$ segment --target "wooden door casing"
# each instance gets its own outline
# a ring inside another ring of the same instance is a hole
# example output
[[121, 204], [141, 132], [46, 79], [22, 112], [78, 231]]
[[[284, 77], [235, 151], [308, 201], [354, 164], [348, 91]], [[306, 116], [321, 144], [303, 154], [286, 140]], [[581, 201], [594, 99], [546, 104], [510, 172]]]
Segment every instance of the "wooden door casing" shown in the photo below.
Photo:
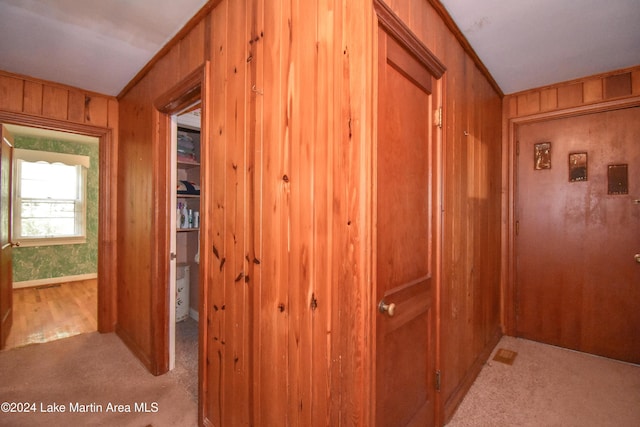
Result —
[[1, 201], [0, 210], [0, 349], [4, 348], [12, 325], [13, 315], [12, 251], [11, 230], [11, 219], [12, 199], [11, 195], [12, 177], [12, 158], [13, 140], [11, 135], [5, 127], [0, 124], [1, 132], [0, 179], [0, 197]]
[[[640, 252], [640, 206], [633, 202], [640, 197], [640, 147], [634, 137], [640, 134], [640, 106], [519, 125], [518, 130], [520, 153], [516, 161], [517, 172], [516, 217], [519, 230], [516, 241], [516, 334], [526, 338], [635, 363], [640, 363], [640, 301], [640, 265], [634, 261], [634, 254]], [[607, 169], [609, 164], [628, 164], [629, 194], [617, 195], [607, 194]], [[587, 152], [587, 181], [569, 182], [568, 155], [575, 152]], [[539, 142], [551, 142], [551, 169], [533, 170], [533, 145]]]
[[[439, 101], [439, 79], [444, 68], [432, 69], [398, 35], [397, 27], [389, 26], [389, 20], [394, 21], [393, 16], [378, 6], [381, 25], [378, 30], [378, 131], [375, 155], [375, 302], [383, 302], [393, 307], [384, 313], [376, 306], [375, 328], [376, 332], [375, 353], [375, 424], [379, 426], [433, 425], [435, 421], [435, 306], [437, 231], [436, 199], [437, 171], [437, 126], [434, 120]], [[430, 61], [440, 64], [424, 49]]]

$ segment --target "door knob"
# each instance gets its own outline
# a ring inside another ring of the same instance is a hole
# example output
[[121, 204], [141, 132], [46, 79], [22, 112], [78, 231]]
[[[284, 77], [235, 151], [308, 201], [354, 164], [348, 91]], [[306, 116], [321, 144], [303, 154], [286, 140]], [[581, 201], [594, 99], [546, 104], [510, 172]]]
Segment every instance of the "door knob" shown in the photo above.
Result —
[[170, 260], [173, 260], [177, 258], [177, 257], [176, 253], [172, 252], [170, 254]]
[[11, 242], [11, 247], [20, 247], [20, 242]]
[[378, 306], [378, 309], [380, 313], [387, 313], [389, 317], [393, 317], [395, 313], [396, 306], [394, 303], [388, 304], [386, 304], [384, 300], [381, 300]]
[[635, 256], [634, 257], [637, 263], [640, 263], [640, 254], [635, 254]]

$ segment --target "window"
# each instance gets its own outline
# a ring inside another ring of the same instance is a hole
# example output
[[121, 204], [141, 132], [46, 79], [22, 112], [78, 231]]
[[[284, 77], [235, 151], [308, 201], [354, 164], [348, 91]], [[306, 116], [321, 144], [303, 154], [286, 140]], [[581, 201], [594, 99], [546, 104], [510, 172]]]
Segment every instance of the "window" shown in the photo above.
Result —
[[19, 241], [22, 246], [35, 246], [80, 243], [86, 243], [86, 170], [89, 166], [89, 157], [31, 150], [15, 149], [13, 232], [14, 240]]

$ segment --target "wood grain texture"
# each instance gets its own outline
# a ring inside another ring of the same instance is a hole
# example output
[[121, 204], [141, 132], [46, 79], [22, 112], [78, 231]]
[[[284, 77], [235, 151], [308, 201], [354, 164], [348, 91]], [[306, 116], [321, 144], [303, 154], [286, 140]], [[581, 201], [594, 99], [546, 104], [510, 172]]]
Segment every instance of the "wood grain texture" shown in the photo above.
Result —
[[37, 343], [43, 343], [97, 330], [97, 280], [93, 279], [47, 286], [47, 285], [30, 288], [17, 289], [13, 291], [14, 311], [14, 323], [8, 338], [6, 349]]
[[[211, 60], [210, 147], [202, 149], [211, 167], [203, 167], [203, 244], [204, 280], [209, 291], [204, 309], [208, 340], [203, 347], [207, 373], [201, 388], [203, 423], [217, 425], [223, 423], [277, 425], [369, 425], [373, 365], [369, 346], [374, 304], [371, 286], [372, 175], [371, 142], [375, 135], [375, 22], [371, 1], [315, 0], [310, 3], [221, 0], [207, 4], [212, 7], [152, 61], [119, 97], [120, 159], [119, 230], [127, 238], [117, 242], [120, 260], [119, 328], [149, 362], [153, 357], [150, 337], [154, 328], [149, 301], [151, 285], [159, 280], [149, 273], [154, 259], [149, 240], [156, 195], [149, 190], [162, 172], [148, 165], [155, 127], [151, 102], [204, 60]], [[445, 91], [445, 213], [443, 273], [447, 281], [442, 361], [446, 359], [445, 392], [449, 397], [461, 383], [498, 327], [497, 280], [499, 270], [500, 96], [435, 9], [425, 2], [390, 2], [400, 17], [447, 67]]]
[[[623, 99], [640, 94], [640, 66], [617, 70], [613, 70], [609, 72], [565, 82], [559, 82], [555, 84], [507, 95], [504, 100], [506, 106], [515, 101], [518, 108], [505, 112], [507, 118], [523, 117], [544, 112], [550, 112], [559, 109], [595, 105], [607, 100]], [[540, 104], [529, 102], [540, 96]]]

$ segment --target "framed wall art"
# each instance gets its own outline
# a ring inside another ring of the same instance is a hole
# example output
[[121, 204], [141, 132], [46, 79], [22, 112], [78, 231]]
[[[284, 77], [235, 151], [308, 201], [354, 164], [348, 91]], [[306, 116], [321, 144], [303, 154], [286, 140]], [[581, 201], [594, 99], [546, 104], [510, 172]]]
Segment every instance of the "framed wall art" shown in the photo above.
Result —
[[581, 152], [577, 153], [569, 153], [569, 181], [574, 182], [587, 181], [588, 177], [588, 171], [587, 152]]
[[628, 164], [617, 164], [615, 165], [609, 165], [607, 174], [608, 178], [608, 194], [613, 195], [621, 195], [628, 194]]
[[542, 143], [536, 143], [534, 146], [534, 169], [537, 170], [551, 169], [551, 142], [544, 142]]

